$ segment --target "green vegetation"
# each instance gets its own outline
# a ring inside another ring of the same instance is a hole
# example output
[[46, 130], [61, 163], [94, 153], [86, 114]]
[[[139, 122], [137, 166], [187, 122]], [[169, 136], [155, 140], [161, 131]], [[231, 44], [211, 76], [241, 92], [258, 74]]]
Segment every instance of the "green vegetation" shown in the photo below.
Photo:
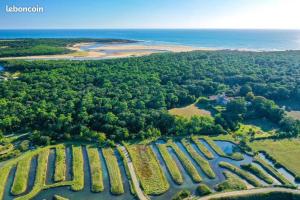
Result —
[[181, 140], [181, 141], [184, 146], [185, 147], [187, 151], [200, 167], [203, 171], [210, 179], [214, 179], [216, 176], [210, 165], [208, 161], [204, 158], [192, 147], [190, 143], [189, 143], [184, 139]]
[[[215, 51], [209, 52], [199, 51], [195, 52], [172, 54], [160, 54], [143, 57], [94, 61], [70, 61], [66, 60], [50, 61], [6, 61], [2, 63], [7, 71], [13, 73], [19, 70], [20, 78], [0, 82], [0, 96], [0, 131], [6, 134], [19, 132], [32, 131], [31, 141], [40, 144], [47, 144], [52, 140], [59, 138], [66, 140], [80, 138], [88, 140], [103, 141], [103, 137], [116, 141], [149, 138], [161, 135], [211, 134], [227, 133], [236, 130], [240, 123], [250, 118], [266, 118], [279, 126], [278, 137], [295, 136], [299, 133], [300, 125], [298, 121], [288, 118], [283, 110], [278, 107], [272, 100], [293, 98], [300, 99], [300, 90], [297, 84], [299, 70], [296, 66], [300, 63], [299, 52], [294, 51], [284, 52], [266, 52], [262, 53], [227, 51]], [[206, 97], [224, 92], [233, 98], [224, 110], [212, 117], [202, 116], [191, 119], [179, 119], [168, 114], [167, 110], [191, 104], [200, 96]], [[24, 43], [42, 43], [29, 40]]]
[[189, 197], [190, 195], [191, 197], [191, 192], [188, 190], [183, 190], [179, 191], [176, 195], [175, 193], [174, 197], [172, 197], [172, 200], [183, 200]]
[[242, 154], [238, 152], [234, 152], [232, 155], [228, 155], [214, 142], [211, 138], [207, 137], [205, 137], [205, 140], [213, 149], [219, 156], [224, 157], [231, 158], [231, 159], [239, 161], [244, 159], [243, 155]]
[[66, 178], [66, 153], [65, 146], [63, 145], [58, 145], [56, 148], [55, 168], [54, 181], [57, 182], [64, 181]]
[[4, 199], [3, 198], [7, 180], [8, 177], [11, 169], [11, 166], [6, 166], [1, 168], [0, 169], [0, 200]]
[[204, 145], [200, 142], [198, 137], [192, 137], [192, 140], [203, 154], [204, 154], [206, 158], [212, 160], [210, 159], [214, 159], [214, 157], [212, 153], [204, 146], [206, 145]]
[[260, 140], [249, 143], [249, 145], [254, 151], [259, 152], [257, 151], [265, 152], [268, 156], [268, 158], [272, 160], [274, 162], [275, 166], [283, 167], [285, 168], [292, 173], [295, 177], [300, 179], [300, 159], [294, 159], [298, 157], [299, 157], [300, 151], [300, 139], [283, 139], [279, 140]]
[[273, 180], [271, 177], [259, 168], [253, 164], [251, 163], [249, 164], [247, 164], [241, 165], [241, 168], [250, 172], [253, 174], [254, 174], [258, 177], [264, 181], [269, 184], [273, 184], [274, 181]]
[[136, 173], [141, 183], [141, 185], [143, 189], [146, 194], [157, 195], [161, 194], [165, 192], [169, 189], [169, 184], [154, 153], [150, 146], [146, 145], [127, 145], [127, 148], [133, 163], [135, 170]]
[[167, 148], [167, 145], [165, 144], [157, 144], [157, 146], [163, 159], [165, 162], [169, 172], [170, 172], [171, 175], [173, 180], [178, 184], [182, 184], [184, 180], [183, 181], [183, 177], [181, 173], [181, 172], [176, 163], [170, 154]]
[[89, 158], [90, 171], [92, 182], [92, 189], [91, 187], [92, 192], [102, 192], [104, 189], [102, 173], [102, 168], [100, 159], [99, 154], [98, 148], [94, 147], [87, 147], [88, 158]]
[[175, 152], [182, 164], [187, 171], [188, 173], [191, 177], [194, 182], [201, 182], [202, 180], [201, 176], [200, 175], [195, 167], [192, 163], [187, 157], [180, 149], [175, 143], [169, 142], [168, 143], [168, 144]]
[[73, 175], [73, 179], [72, 183], [71, 188], [73, 191], [79, 191], [83, 189], [84, 187], [84, 163], [82, 151], [82, 146], [77, 146], [73, 145], [72, 148], [72, 157], [73, 161], [72, 163]]
[[258, 187], [262, 186], [260, 182], [252, 175], [229, 163], [225, 162], [223, 162], [223, 161], [219, 163], [219, 166], [229, 170], [234, 173], [241, 177], [242, 178], [244, 178], [247, 182], [256, 187]]
[[256, 162], [260, 165], [271, 175], [281, 182], [282, 184], [287, 185], [292, 185], [285, 177], [270, 165], [258, 156], [255, 156], [255, 162]]
[[226, 171], [223, 173], [226, 178], [227, 179], [223, 182], [218, 184], [215, 188], [216, 191], [220, 191], [224, 192], [227, 191], [242, 190], [246, 190], [247, 188], [247, 186], [241, 179]]
[[271, 193], [266, 192], [268, 193], [253, 194], [247, 195], [243, 195], [231, 197], [224, 197], [216, 199], [214, 200], [272, 200], [276, 199], [281, 200], [296, 200], [300, 199], [300, 195], [298, 194], [283, 192], [269, 192]]
[[197, 195], [202, 196], [208, 195], [212, 193], [213, 191], [205, 184], [199, 184], [199, 185], [196, 190], [197, 194]]
[[31, 164], [31, 159], [33, 159], [29, 156], [26, 158], [25, 158], [18, 162], [17, 169], [15, 174], [14, 181], [12, 186], [11, 193], [14, 195], [19, 195], [25, 192], [27, 188], [28, 181], [30, 168]]
[[16, 200], [26, 200], [31, 199], [44, 189], [46, 181], [47, 173], [48, 161], [49, 151], [50, 153], [49, 149], [43, 149], [38, 155], [38, 162], [35, 179], [33, 189], [27, 194], [23, 196], [16, 198]]
[[107, 149], [103, 149], [103, 155], [105, 159], [106, 164], [108, 171], [110, 180], [111, 192], [113, 194], [122, 194], [124, 193], [124, 189], [123, 185], [122, 178], [119, 166], [113, 149], [109, 148], [105, 148]]
[[54, 195], [54, 198], [52, 199], [57, 200], [69, 200], [69, 199], [62, 197], [58, 195]]

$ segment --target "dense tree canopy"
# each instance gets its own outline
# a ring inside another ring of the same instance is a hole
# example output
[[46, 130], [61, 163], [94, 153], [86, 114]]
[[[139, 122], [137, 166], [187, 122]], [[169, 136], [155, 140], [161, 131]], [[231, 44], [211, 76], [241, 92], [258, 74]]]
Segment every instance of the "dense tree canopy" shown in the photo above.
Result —
[[[201, 132], [222, 132], [227, 129], [234, 129], [237, 122], [252, 113], [266, 117], [285, 126], [288, 131], [295, 123], [290, 125], [279, 108], [269, 99], [278, 100], [295, 98], [300, 101], [300, 55], [298, 51], [261, 53], [249, 52], [223, 51], [210, 52], [198, 51], [200, 52], [158, 54], [144, 57], [95, 61], [12, 61], [4, 63], [6, 71], [21, 71], [19, 79], [0, 81], [0, 131], [7, 134], [12, 132], [34, 130], [34, 137], [38, 138], [43, 135], [43, 142], [48, 143], [49, 138], [53, 139], [81, 137], [103, 141], [106, 137], [112, 140], [118, 140], [140, 138], [169, 134], [177, 134], [185, 130], [189, 130], [194, 133]], [[242, 96], [226, 106], [227, 110], [222, 113], [216, 120], [205, 118], [195, 118], [189, 122], [175, 118], [167, 113], [167, 109], [181, 106], [192, 103], [200, 96], [207, 96], [225, 91], [230, 96]], [[245, 102], [250, 99], [252, 108]]]

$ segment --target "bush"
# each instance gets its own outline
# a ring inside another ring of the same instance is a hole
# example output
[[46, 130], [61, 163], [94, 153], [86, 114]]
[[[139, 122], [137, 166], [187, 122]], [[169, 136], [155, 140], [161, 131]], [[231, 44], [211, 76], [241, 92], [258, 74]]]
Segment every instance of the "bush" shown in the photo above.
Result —
[[198, 195], [200, 196], [204, 196], [212, 193], [212, 190], [205, 184], [200, 184], [197, 188], [196, 190]]
[[173, 196], [172, 200], [182, 200], [190, 196], [191, 194], [191, 192], [187, 190], [182, 190], [180, 191]]

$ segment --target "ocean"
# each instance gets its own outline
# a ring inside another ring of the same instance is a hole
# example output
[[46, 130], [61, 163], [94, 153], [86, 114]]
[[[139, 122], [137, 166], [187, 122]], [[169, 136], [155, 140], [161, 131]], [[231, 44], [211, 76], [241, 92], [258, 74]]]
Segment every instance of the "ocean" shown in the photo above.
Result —
[[300, 50], [300, 30], [238, 30], [206, 29], [93, 29], [89, 30], [87, 29], [76, 30], [66, 29], [68, 30], [59, 29], [55, 30], [0, 30], [0, 39], [25, 38], [106, 38], [129, 39], [142, 41], [151, 44], [173, 44], [207, 48], [228, 49], [265, 50]]

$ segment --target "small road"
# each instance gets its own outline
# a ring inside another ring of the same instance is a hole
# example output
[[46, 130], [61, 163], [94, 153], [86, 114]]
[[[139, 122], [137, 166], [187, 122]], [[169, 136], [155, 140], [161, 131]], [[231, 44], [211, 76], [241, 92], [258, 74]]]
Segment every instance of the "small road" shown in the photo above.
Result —
[[132, 181], [133, 186], [135, 190], [137, 196], [139, 200], [149, 200], [149, 199], [143, 192], [141, 188], [136, 174], [134, 170], [134, 167], [128, 152], [126, 148], [125, 147], [120, 145], [120, 147], [125, 156], [125, 161], [127, 162], [123, 164], [127, 164]]
[[217, 199], [223, 197], [234, 197], [238, 196], [251, 195], [267, 193], [272, 192], [282, 192], [298, 194], [300, 195], [300, 190], [283, 188], [275, 187], [271, 187], [273, 188], [262, 188], [254, 189], [239, 191], [235, 191], [223, 193], [218, 193], [203, 197], [196, 199], [199, 200], [206, 200]]

